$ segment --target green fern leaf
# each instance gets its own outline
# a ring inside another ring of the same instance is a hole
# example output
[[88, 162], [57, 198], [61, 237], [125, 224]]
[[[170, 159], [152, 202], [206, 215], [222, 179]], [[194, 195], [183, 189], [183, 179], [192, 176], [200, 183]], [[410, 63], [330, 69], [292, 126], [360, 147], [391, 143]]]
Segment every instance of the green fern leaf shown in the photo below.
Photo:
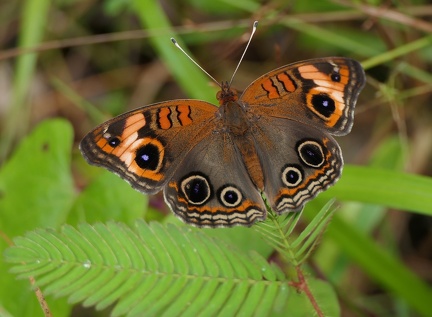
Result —
[[319, 241], [319, 239], [326, 228], [335, 210], [330, 208], [334, 201], [332, 200], [327, 203], [308, 225], [298, 236], [292, 234], [301, 216], [301, 212], [295, 213], [289, 213], [283, 216], [277, 216], [270, 209], [267, 220], [256, 225], [253, 228], [260, 233], [267, 242], [279, 251], [282, 256], [291, 264], [298, 266], [305, 262], [316, 245]]
[[123, 224], [114, 223], [89, 225], [84, 223], [76, 229], [67, 225], [59, 232], [48, 229], [38, 229], [14, 240], [15, 246], [6, 250], [6, 259], [16, 265], [10, 270], [21, 278], [35, 277], [37, 285], [47, 294], [54, 294], [58, 296], [67, 296], [72, 303], [81, 302], [86, 306], [94, 306], [101, 310], [113, 304], [112, 316], [169, 315], [245, 315], [269, 315], [284, 310], [291, 290], [285, 276], [277, 266], [270, 264], [258, 253], [246, 254], [204, 234], [198, 230], [167, 224], [153, 223], [147, 224], [143, 221], [138, 221], [134, 230]]

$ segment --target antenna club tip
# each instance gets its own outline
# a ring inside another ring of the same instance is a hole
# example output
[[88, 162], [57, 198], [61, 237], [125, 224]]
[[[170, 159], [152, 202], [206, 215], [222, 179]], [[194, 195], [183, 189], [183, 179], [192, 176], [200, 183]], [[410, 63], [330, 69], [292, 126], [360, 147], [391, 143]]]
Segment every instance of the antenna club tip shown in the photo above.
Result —
[[253, 26], [254, 27], [256, 28], [258, 25], [258, 21], [254, 21]]
[[177, 41], [172, 37], [169, 39], [171, 40], [173, 44], [177, 44]]

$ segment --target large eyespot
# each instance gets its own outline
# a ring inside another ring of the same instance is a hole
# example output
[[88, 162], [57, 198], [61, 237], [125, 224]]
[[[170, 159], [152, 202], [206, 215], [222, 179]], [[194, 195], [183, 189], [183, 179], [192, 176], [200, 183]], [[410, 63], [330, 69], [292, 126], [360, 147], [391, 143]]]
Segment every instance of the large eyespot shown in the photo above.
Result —
[[320, 93], [318, 94], [314, 94], [312, 97], [311, 102], [313, 107], [318, 113], [327, 118], [331, 117], [331, 116], [335, 111], [336, 110], [335, 101], [325, 93]]
[[145, 170], [149, 170], [151, 171], [158, 172], [162, 166], [164, 155], [164, 148], [162, 144], [158, 140], [149, 138], [142, 139], [142, 144], [136, 151], [135, 161], [137, 165], [141, 168]]
[[186, 177], [181, 181], [180, 186], [182, 192], [185, 197], [190, 204], [197, 205], [201, 205], [207, 202], [210, 198], [212, 194], [212, 190], [208, 180], [204, 175], [199, 174], [195, 174]]
[[316, 141], [312, 140], [302, 140], [297, 145], [297, 151], [300, 159], [302, 163], [310, 167], [319, 168], [325, 161], [325, 157], [323, 151], [323, 146]]
[[283, 184], [288, 187], [295, 187], [299, 185], [303, 180], [303, 172], [300, 166], [296, 165], [285, 165], [282, 169], [282, 171], [281, 176]]
[[240, 205], [243, 199], [243, 195], [242, 195], [241, 191], [232, 185], [225, 185], [218, 190], [218, 198], [221, 204], [226, 207], [230, 208], [234, 208]]

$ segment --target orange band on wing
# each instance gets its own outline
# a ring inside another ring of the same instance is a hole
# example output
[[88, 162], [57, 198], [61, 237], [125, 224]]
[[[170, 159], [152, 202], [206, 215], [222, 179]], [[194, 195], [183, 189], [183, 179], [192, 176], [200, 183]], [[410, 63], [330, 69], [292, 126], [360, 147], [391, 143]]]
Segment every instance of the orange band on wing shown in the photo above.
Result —
[[162, 129], [166, 130], [171, 128], [172, 126], [172, 122], [170, 118], [168, 117], [171, 115], [171, 111], [169, 107], [163, 107], [165, 108], [161, 108], [158, 112], [158, 123], [161, 129]]
[[262, 83], [262, 87], [267, 93], [267, 95], [269, 99], [273, 99], [280, 98], [280, 95], [277, 89], [273, 84], [271, 80], [272, 79], [267, 79]]
[[178, 117], [178, 119], [180, 123], [182, 126], [186, 126], [192, 124], [193, 122], [193, 121], [190, 116], [191, 111], [190, 106], [186, 105], [180, 105], [182, 106], [177, 106], [177, 110], [179, 114]]
[[285, 73], [281, 73], [276, 76], [279, 82], [281, 82], [284, 87], [286, 91], [290, 92], [294, 92], [296, 90], [296, 86], [292, 79]]

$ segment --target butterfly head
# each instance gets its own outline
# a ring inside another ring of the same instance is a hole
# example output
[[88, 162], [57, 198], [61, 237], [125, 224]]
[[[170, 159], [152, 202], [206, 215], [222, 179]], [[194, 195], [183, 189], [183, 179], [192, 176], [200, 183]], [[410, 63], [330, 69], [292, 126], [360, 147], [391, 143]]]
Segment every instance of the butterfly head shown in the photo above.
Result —
[[221, 106], [228, 103], [229, 102], [234, 102], [238, 100], [238, 91], [230, 87], [230, 86], [228, 82], [222, 82], [221, 87], [221, 89], [217, 94], [216, 98], [218, 99], [219, 103]]

